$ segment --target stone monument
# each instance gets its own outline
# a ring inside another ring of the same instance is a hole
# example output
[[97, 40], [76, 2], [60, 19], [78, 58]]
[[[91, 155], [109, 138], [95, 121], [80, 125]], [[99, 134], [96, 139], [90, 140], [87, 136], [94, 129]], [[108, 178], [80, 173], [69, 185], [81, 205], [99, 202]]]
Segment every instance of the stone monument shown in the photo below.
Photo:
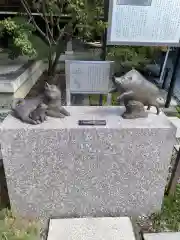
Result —
[[[5, 119], [0, 128], [0, 141], [11, 206], [21, 215], [45, 220], [51, 217], [67, 217], [90, 216], [96, 217], [111, 216], [121, 216], [125, 215], [136, 216], [143, 214], [150, 214], [160, 210], [163, 198], [173, 146], [175, 142], [175, 129], [163, 113], [157, 115], [148, 111], [148, 118], [134, 119], [124, 119], [120, 116], [124, 113], [124, 107], [96, 107], [70, 106], [66, 108], [71, 115], [66, 118], [60, 119], [48, 117], [48, 120], [38, 125], [29, 125], [22, 122], [10, 115]], [[105, 120], [107, 125], [99, 126], [81, 126], [78, 124], [79, 120]]]

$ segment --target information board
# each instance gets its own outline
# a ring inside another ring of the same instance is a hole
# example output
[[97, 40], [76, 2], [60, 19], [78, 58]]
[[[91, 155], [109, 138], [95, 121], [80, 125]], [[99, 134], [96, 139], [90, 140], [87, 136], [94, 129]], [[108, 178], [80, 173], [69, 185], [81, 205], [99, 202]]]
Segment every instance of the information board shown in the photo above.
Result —
[[152, 46], [156, 45], [161, 46], [179, 46], [180, 40], [180, 0], [109, 0], [109, 15], [108, 20], [107, 41], [107, 45], [129, 45]]
[[69, 89], [71, 93], [79, 93], [77, 94], [84, 93], [107, 93], [109, 90], [109, 86], [111, 81], [110, 77], [111, 71], [111, 67], [113, 62], [105, 61], [75, 61], [67, 60], [65, 66], [66, 70], [67, 88], [70, 88]]

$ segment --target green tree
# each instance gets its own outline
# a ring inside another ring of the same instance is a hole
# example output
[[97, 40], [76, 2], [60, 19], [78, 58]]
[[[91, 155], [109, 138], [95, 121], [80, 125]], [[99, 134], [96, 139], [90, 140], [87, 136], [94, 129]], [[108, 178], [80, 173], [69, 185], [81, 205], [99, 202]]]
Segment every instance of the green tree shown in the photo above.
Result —
[[[21, 0], [21, 3], [24, 9], [27, 14], [29, 21], [34, 27], [38, 32], [48, 47], [48, 72], [49, 76], [54, 76], [60, 55], [64, 50], [66, 42], [71, 38], [78, 33], [79, 37], [89, 38], [93, 35], [93, 31], [95, 31], [101, 35], [105, 26], [104, 22], [100, 19], [102, 12], [102, 1], [98, 0], [95, 1], [85, 0], [30, 0]], [[40, 14], [45, 23], [45, 32], [38, 25], [35, 18], [31, 12], [36, 12]], [[64, 15], [70, 16], [69, 21], [62, 27], [61, 21]]]
[[9, 57], [9, 58], [13, 59], [16, 58], [21, 55], [25, 55], [31, 58], [32, 58], [36, 57], [37, 53], [31, 42], [30, 38], [35, 30], [32, 24], [28, 23], [25, 19], [17, 17], [13, 18], [7, 18], [1, 21], [0, 22], [0, 42], [1, 48], [3, 51], [8, 53]]

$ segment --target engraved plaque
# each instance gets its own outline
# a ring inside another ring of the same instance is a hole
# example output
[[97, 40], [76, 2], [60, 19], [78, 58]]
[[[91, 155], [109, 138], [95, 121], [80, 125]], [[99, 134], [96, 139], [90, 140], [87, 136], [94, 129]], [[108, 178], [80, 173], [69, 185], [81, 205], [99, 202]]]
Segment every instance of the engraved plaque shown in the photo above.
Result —
[[85, 125], [90, 126], [105, 126], [106, 124], [106, 120], [79, 120], [78, 123], [80, 126], [87, 126]]

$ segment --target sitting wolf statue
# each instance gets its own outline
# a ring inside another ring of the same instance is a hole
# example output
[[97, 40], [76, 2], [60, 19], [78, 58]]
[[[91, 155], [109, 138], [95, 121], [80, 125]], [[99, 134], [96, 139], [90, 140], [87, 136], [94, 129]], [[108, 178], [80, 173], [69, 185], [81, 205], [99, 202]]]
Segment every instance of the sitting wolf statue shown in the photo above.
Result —
[[46, 116], [49, 116], [57, 118], [63, 118], [70, 115], [68, 111], [61, 105], [61, 92], [57, 87], [56, 85], [51, 85], [47, 83], [45, 83], [44, 92], [43, 94], [31, 99], [18, 99], [13, 103], [12, 108], [12, 114], [23, 122], [31, 124], [38, 124], [43, 122], [46, 120]]
[[[124, 104], [126, 108], [126, 111], [123, 116], [125, 118], [136, 118], [147, 117], [147, 114], [145, 114], [145, 111], [143, 106], [147, 106], [147, 110], [150, 110], [151, 106], [155, 107], [157, 111], [157, 115], [160, 113], [159, 106], [157, 99], [160, 95], [159, 89], [153, 84], [144, 78], [139, 72], [134, 69], [133, 69], [121, 77], [113, 77], [113, 82], [115, 86], [114, 88], [110, 90], [110, 93], [117, 92], [117, 91], [121, 93], [117, 99], [120, 103], [120, 101], [124, 101]], [[132, 102], [132, 106], [130, 106], [131, 104]], [[130, 112], [128, 111], [131, 110]], [[135, 115], [134, 113], [135, 110]], [[138, 113], [139, 110], [139, 115]]]

